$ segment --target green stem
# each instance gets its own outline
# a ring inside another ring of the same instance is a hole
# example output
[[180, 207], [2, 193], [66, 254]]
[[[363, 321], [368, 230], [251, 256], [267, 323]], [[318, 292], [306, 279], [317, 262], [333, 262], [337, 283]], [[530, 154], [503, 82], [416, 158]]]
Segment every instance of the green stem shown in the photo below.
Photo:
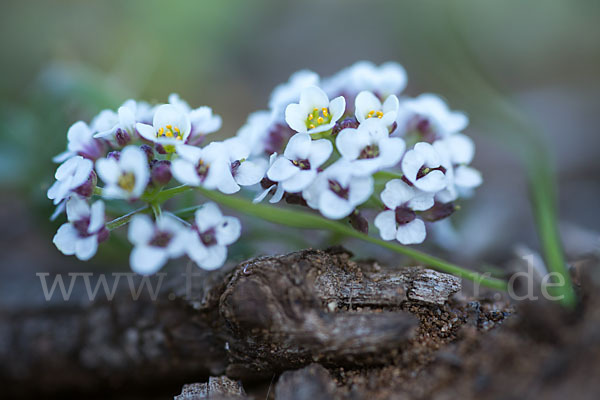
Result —
[[378, 179], [383, 180], [398, 179], [402, 179], [403, 175], [404, 174], [396, 172], [390, 171], [379, 171], [374, 174], [374, 177], [377, 181]]
[[[505, 281], [492, 278], [463, 268], [422, 252], [391, 242], [387, 242], [359, 232], [348, 226], [339, 222], [327, 219], [311, 213], [300, 211], [279, 208], [262, 204], [256, 204], [244, 199], [201, 188], [197, 188], [205, 197], [231, 209], [277, 224], [303, 229], [324, 229], [349, 237], [360, 239], [378, 245], [409, 257], [435, 269], [477, 282], [484, 286], [499, 290], [507, 290], [507, 285]], [[187, 212], [192, 211], [188, 208]]]
[[156, 220], [160, 219], [162, 212], [161, 208], [160, 203], [154, 202], [152, 203], [150, 203], [150, 205], [154, 214]]
[[110, 231], [115, 229], [128, 223], [134, 215], [145, 211], [148, 210], [148, 206], [145, 206], [126, 214], [111, 221], [106, 224], [106, 228]]
[[[490, 278], [488, 274], [484, 275], [466, 269], [425, 253], [392, 242], [388, 242], [359, 232], [348, 226], [339, 222], [327, 219], [312, 213], [302, 211], [278, 208], [273, 206], [262, 204], [255, 204], [248, 200], [199, 187], [195, 188], [205, 197], [231, 209], [277, 224], [303, 229], [324, 229], [348, 237], [352, 237], [384, 247], [398, 253], [403, 254], [432, 268], [474, 281], [484, 286], [499, 290], [507, 290], [507, 283], [502, 280]], [[161, 191], [154, 199], [158, 205], [180, 193], [194, 189], [185, 185]], [[183, 218], [191, 216], [198, 206], [180, 210], [174, 214]]]

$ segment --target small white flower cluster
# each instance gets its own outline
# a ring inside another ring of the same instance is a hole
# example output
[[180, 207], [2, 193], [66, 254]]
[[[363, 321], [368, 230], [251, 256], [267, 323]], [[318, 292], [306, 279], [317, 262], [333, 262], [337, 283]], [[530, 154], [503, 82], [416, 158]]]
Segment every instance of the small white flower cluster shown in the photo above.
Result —
[[[60, 227], [54, 238], [55, 246], [66, 255], [75, 255], [82, 260], [89, 260], [96, 252], [99, 244], [109, 237], [105, 216], [105, 204], [101, 198], [90, 204], [93, 197], [152, 203], [152, 196], [168, 185], [174, 176], [180, 183], [220, 190], [224, 193], [233, 193], [239, 190], [241, 185], [252, 185], [261, 181], [267, 167], [267, 160], [252, 161], [246, 147], [234, 138], [224, 142], [214, 142], [200, 148], [205, 136], [221, 128], [221, 119], [208, 107], [193, 109], [173, 93], [169, 98], [169, 103], [155, 106], [129, 99], [116, 111], [104, 110], [88, 124], [79, 120], [67, 133], [68, 149], [53, 160], [61, 163], [55, 174], [56, 181], [46, 193], [57, 207], [54, 219], [66, 209], [68, 222]], [[168, 259], [188, 255], [201, 269], [214, 269], [223, 265], [227, 257], [227, 247], [238, 239], [241, 233], [241, 225], [237, 218], [222, 215], [215, 203], [207, 203], [196, 210], [194, 222], [189, 223], [167, 212], [155, 216], [155, 220], [141, 212], [132, 216], [127, 237], [134, 246], [130, 259], [131, 268], [139, 274], [152, 274], [159, 270]], [[97, 186], [100, 180], [102, 187]]]
[[367, 232], [369, 212], [383, 240], [396, 240], [403, 244], [422, 243], [426, 236], [426, 224], [448, 217], [454, 212], [456, 200], [471, 193], [483, 181], [478, 171], [469, 166], [474, 156], [474, 143], [462, 132], [469, 122], [464, 113], [451, 111], [440, 97], [428, 93], [415, 98], [400, 96], [406, 84], [406, 73], [398, 63], [388, 63], [378, 66], [366, 62], [360, 62], [324, 80], [314, 72], [298, 71], [287, 82], [276, 87], [271, 96], [268, 110], [253, 113], [234, 138], [206, 143], [207, 135], [220, 129], [222, 121], [209, 107], [192, 108], [175, 94], [169, 96], [168, 103], [154, 106], [128, 99], [117, 111], [104, 110], [88, 124], [79, 121], [68, 130], [68, 150], [54, 158], [60, 163], [47, 196], [58, 206], [54, 218], [66, 208], [68, 222], [61, 226], [54, 239], [56, 246], [64, 253], [86, 260], [95, 254], [98, 243], [108, 238], [108, 229], [120, 225], [119, 218], [107, 225], [105, 221], [105, 205], [100, 198], [145, 203], [155, 212], [154, 220], [142, 211], [130, 218], [128, 237], [134, 247], [130, 259], [132, 270], [144, 274], [155, 273], [168, 259], [186, 254], [203, 269], [219, 268], [226, 261], [228, 246], [239, 238], [242, 229], [238, 219], [224, 216], [213, 202], [196, 209], [194, 221], [189, 223], [168, 212], [161, 212], [154, 199], [175, 180], [184, 185], [233, 194], [245, 187], [257, 186], [256, 203], [270, 195], [269, 203], [284, 201], [317, 210], [328, 219], [348, 218], [354, 228]]
[[368, 223], [364, 216], [383, 203], [383, 209], [373, 221], [384, 240], [397, 240], [404, 245], [422, 243], [426, 236], [425, 221], [434, 222], [449, 216], [456, 208], [453, 202], [470, 194], [482, 181], [480, 173], [469, 165], [474, 155], [474, 143], [461, 132], [468, 126], [468, 118], [461, 112], [451, 111], [440, 97], [432, 94], [423, 94], [415, 98], [400, 96], [406, 84], [406, 73], [398, 63], [386, 63], [380, 66], [367, 62], [359, 62], [329, 78], [321, 79], [316, 73], [304, 70], [294, 73], [287, 82], [276, 87], [271, 96], [268, 110], [252, 113], [237, 135], [250, 147], [250, 154], [270, 156], [270, 165], [261, 183], [264, 189], [254, 200], [261, 201], [271, 192], [271, 204], [284, 199], [291, 203], [304, 204], [331, 219], [349, 217], [353, 226], [365, 231]]

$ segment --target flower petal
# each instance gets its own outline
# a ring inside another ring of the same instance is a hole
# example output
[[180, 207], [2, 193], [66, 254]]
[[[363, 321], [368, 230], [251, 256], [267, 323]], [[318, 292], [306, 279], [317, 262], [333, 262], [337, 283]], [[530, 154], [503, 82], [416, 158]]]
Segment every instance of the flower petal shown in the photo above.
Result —
[[325, 92], [316, 86], [308, 86], [301, 91], [300, 96], [299, 104], [307, 110], [307, 113], [314, 108], [320, 109], [325, 107], [329, 107], [329, 101], [328, 97]]
[[223, 245], [229, 245], [233, 243], [240, 237], [241, 231], [241, 224], [238, 218], [228, 216], [224, 216], [216, 228], [216, 237], [218, 244]]
[[154, 127], [150, 125], [141, 123], [137, 123], [135, 126], [137, 131], [140, 135], [143, 138], [149, 141], [154, 142], [155, 142], [157, 138], [156, 131]]
[[318, 203], [321, 214], [327, 218], [332, 219], [339, 219], [347, 216], [354, 210], [354, 206], [348, 201], [338, 196], [332, 192], [327, 190], [320, 195]]
[[133, 271], [141, 275], [150, 275], [156, 272], [165, 264], [168, 259], [168, 254], [164, 248], [149, 246], [136, 246], [132, 251], [130, 255], [130, 265]]
[[202, 268], [208, 270], [213, 270], [221, 267], [225, 263], [227, 256], [227, 247], [220, 245], [214, 245], [206, 248], [207, 252], [206, 256], [201, 260], [197, 264]]
[[382, 212], [377, 215], [374, 221], [374, 225], [376, 226], [379, 231], [381, 238], [388, 241], [396, 238], [397, 230], [397, 226], [395, 216], [395, 211], [388, 210]]
[[459, 166], [455, 169], [454, 182], [457, 186], [463, 188], [474, 188], [480, 185], [483, 181], [482, 177], [480, 172], [473, 168], [465, 166]]
[[290, 160], [300, 160], [307, 159], [309, 155], [311, 148], [312, 140], [309, 134], [305, 133], [298, 133], [291, 137], [288, 143], [284, 152], [284, 156]]
[[426, 237], [426, 231], [424, 222], [418, 218], [404, 225], [398, 225], [397, 231], [396, 240], [405, 245], [422, 243]]
[[90, 208], [86, 201], [82, 198], [76, 195], [72, 195], [68, 200], [66, 206], [67, 217], [69, 221], [73, 222], [81, 220], [90, 217]]
[[267, 176], [271, 181], [279, 182], [288, 179], [300, 170], [300, 169], [293, 165], [291, 161], [285, 157], [279, 156], [274, 162], [267, 172]]
[[105, 223], [105, 206], [103, 200], [98, 200], [92, 204], [90, 208], [90, 222], [88, 228], [88, 233], [95, 233], [103, 227]]
[[253, 185], [261, 181], [265, 174], [267, 166], [266, 160], [262, 159], [259, 159], [254, 161], [245, 161], [240, 164], [236, 172], [235, 177], [236, 182], [240, 185], [244, 186], [248, 186]]
[[395, 210], [397, 207], [406, 203], [413, 199], [415, 195], [415, 192], [413, 188], [403, 181], [399, 179], [394, 179], [387, 182], [384, 189], [381, 193], [380, 197], [385, 206], [393, 210]]
[[75, 244], [75, 254], [77, 258], [83, 261], [86, 261], [92, 258], [96, 253], [98, 245], [97, 237], [94, 235], [88, 237], [77, 240]]
[[428, 192], [436, 192], [441, 190], [445, 188], [447, 184], [446, 175], [445, 177], [444, 173], [438, 170], [433, 170], [421, 178], [413, 182], [416, 187], [421, 190]]
[[180, 182], [192, 186], [201, 186], [201, 181], [197, 173], [194, 165], [190, 162], [186, 160], [182, 159], [177, 159], [172, 162], [171, 169], [173, 176]]
[[216, 227], [222, 222], [223, 216], [218, 206], [213, 202], [207, 202], [195, 212], [195, 222], [200, 232], [204, 232], [212, 228]]
[[128, 239], [132, 244], [137, 245], [144, 245], [148, 244], [151, 240], [155, 232], [155, 228], [154, 224], [149, 216], [144, 214], [137, 214], [132, 217], [129, 225], [128, 234]]
[[76, 242], [79, 238], [77, 231], [73, 225], [69, 223], [64, 223], [66, 224], [61, 225], [58, 230], [53, 239], [53, 242], [59, 251], [66, 255], [71, 255], [75, 254], [76, 248]]
[[365, 121], [367, 116], [370, 111], [382, 111], [382, 103], [372, 92], [368, 91], [362, 91], [356, 96], [355, 103], [355, 115], [358, 121], [361, 123]]
[[314, 180], [317, 174], [315, 168], [310, 170], [300, 170], [290, 178], [287, 179], [281, 182], [283, 189], [287, 192], [291, 193], [295, 193], [299, 192], [303, 190], [311, 184]]
[[325, 139], [321, 139], [312, 141], [308, 158], [312, 169], [316, 169], [328, 160], [333, 150], [333, 145], [329, 140]]

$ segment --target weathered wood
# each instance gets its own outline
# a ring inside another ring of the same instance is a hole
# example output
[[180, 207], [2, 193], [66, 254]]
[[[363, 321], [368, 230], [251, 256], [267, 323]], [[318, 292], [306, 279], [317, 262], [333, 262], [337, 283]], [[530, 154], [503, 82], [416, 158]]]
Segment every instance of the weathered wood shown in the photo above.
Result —
[[408, 299], [439, 304], [460, 288], [459, 281], [446, 275], [420, 269], [384, 269], [372, 263], [354, 263], [347, 252], [307, 250], [282, 256], [256, 258], [237, 266], [229, 272], [205, 273], [198, 271], [189, 281], [177, 270], [162, 289], [155, 301], [142, 297], [135, 302], [128, 291], [118, 293], [112, 301], [100, 301], [84, 306], [77, 302], [52, 303], [37, 310], [15, 310], [0, 315], [0, 384], [18, 394], [39, 392], [56, 393], [64, 390], [86, 392], [138, 386], [151, 391], [153, 383], [197, 381], [225, 373], [236, 378], [270, 377], [275, 373], [302, 367], [315, 361], [332, 366], [363, 367], [387, 362], [412, 335], [419, 322], [414, 316], [399, 308]]
[[326, 369], [318, 364], [312, 364], [299, 370], [285, 372], [280, 376], [275, 388], [275, 399], [298, 400], [332, 400], [341, 399], [342, 397], [338, 392], [336, 384]]
[[210, 377], [208, 383], [201, 383], [187, 384], [183, 386], [181, 394], [174, 397], [174, 400], [237, 400], [248, 399], [240, 381], [234, 381], [224, 376], [219, 377]]

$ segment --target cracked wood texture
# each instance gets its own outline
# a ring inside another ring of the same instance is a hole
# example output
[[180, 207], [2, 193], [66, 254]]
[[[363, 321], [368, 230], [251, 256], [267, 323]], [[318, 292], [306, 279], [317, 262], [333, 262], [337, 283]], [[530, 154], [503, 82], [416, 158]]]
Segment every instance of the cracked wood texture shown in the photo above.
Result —
[[264, 379], [290, 369], [298, 369], [317, 361], [324, 366], [358, 368], [380, 365], [388, 362], [413, 335], [418, 325], [418, 318], [400, 308], [408, 300], [417, 300], [424, 303], [441, 304], [460, 289], [460, 279], [421, 268], [384, 269], [372, 262], [354, 263], [350, 254], [341, 248], [327, 251], [308, 250], [285, 255], [252, 259], [228, 271], [207, 273], [196, 270], [189, 280], [177, 269], [163, 285], [155, 301], [143, 297], [134, 302], [129, 291], [118, 293], [112, 301], [98, 301], [88, 304], [75, 302], [53, 302], [35, 310], [3, 312], [0, 316], [0, 383], [8, 395], [79, 393], [108, 393], [115, 390], [134, 393], [152, 393], [154, 387], [197, 381], [224, 374], [234, 379]]

